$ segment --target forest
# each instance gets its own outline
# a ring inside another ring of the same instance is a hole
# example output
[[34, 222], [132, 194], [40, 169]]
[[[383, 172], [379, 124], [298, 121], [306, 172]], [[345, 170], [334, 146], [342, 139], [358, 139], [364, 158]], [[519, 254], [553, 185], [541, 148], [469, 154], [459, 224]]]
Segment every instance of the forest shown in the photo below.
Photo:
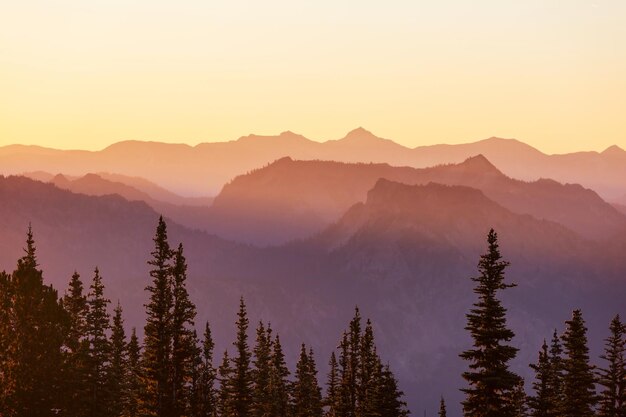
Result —
[[[150, 284], [146, 287], [145, 322], [140, 338], [136, 329], [125, 329], [122, 306], [106, 299], [105, 281], [96, 267], [88, 288], [78, 273], [74, 273], [62, 296], [53, 286], [45, 284], [38, 262], [33, 232], [28, 228], [25, 252], [12, 273], [0, 272], [0, 417], [62, 416], [77, 417], [201, 417], [401, 417], [409, 415], [402, 390], [389, 364], [377, 351], [373, 324], [362, 318], [358, 308], [328, 356], [302, 344], [297, 364], [289, 369], [280, 339], [269, 323], [257, 322], [254, 341], [250, 340], [252, 330], [243, 296], [236, 319], [236, 338], [230, 350], [216, 353], [210, 323], [196, 323], [196, 308], [186, 288], [187, 265], [182, 244], [170, 247], [165, 220], [159, 218], [149, 265]], [[466, 362], [463, 415], [469, 417], [549, 417], [626, 416], [625, 326], [617, 315], [610, 324], [604, 352], [596, 363], [590, 358], [585, 321], [580, 310], [574, 310], [563, 331], [556, 330], [538, 349], [537, 362], [530, 365], [536, 377], [525, 382], [509, 365], [517, 357], [513, 331], [507, 324], [506, 310], [498, 294], [516, 286], [505, 279], [508, 263], [501, 255], [496, 232], [492, 228], [487, 237], [487, 249], [478, 262], [478, 274], [473, 277], [475, 301], [464, 326], [474, 344], [459, 354]], [[326, 377], [317, 374], [320, 355], [329, 362]], [[446, 402], [442, 396], [437, 416], [446, 417]]]

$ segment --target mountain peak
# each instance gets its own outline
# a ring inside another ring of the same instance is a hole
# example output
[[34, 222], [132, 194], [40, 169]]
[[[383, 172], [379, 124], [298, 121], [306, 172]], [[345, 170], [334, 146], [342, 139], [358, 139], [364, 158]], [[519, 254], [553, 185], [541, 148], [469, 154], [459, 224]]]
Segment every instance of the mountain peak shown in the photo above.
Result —
[[371, 132], [367, 130], [362, 127], [357, 127], [359, 128], [354, 129], [347, 134], [342, 140], [353, 141], [378, 141], [383, 140], [376, 136]]
[[468, 158], [463, 162], [459, 166], [470, 172], [475, 173], [479, 173], [483, 174], [488, 173], [502, 175], [501, 171], [494, 165], [482, 154], [480, 154]]
[[626, 151], [620, 147], [616, 145], [612, 145], [606, 149], [600, 154], [604, 155], [623, 155]]

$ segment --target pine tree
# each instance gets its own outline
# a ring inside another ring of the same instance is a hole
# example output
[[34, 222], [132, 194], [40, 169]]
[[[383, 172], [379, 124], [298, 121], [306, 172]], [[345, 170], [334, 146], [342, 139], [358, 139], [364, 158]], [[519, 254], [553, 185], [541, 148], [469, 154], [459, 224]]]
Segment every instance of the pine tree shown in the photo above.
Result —
[[142, 381], [141, 374], [142, 370], [141, 365], [141, 350], [135, 328], [133, 328], [127, 350], [128, 359], [127, 364], [126, 378], [124, 386], [125, 389], [124, 393], [123, 410], [122, 415], [125, 417], [135, 417], [139, 416], [141, 397], [141, 385]]
[[226, 350], [223, 355], [223, 359], [218, 371], [220, 386], [218, 396], [218, 415], [221, 417], [238, 417], [238, 416], [234, 407], [234, 397], [231, 382], [233, 377], [234, 371], [231, 365], [231, 360]]
[[376, 404], [377, 400], [375, 397], [378, 390], [380, 381], [378, 377], [377, 369], [380, 365], [380, 361], [376, 349], [374, 338], [373, 328], [370, 320], [368, 318], [360, 343], [358, 382], [356, 415], [359, 417], [372, 417], [377, 415]]
[[260, 417], [269, 416], [272, 409], [272, 400], [270, 390], [272, 344], [271, 327], [265, 328], [263, 322], [259, 322], [257, 329], [257, 337], [254, 352], [253, 389], [253, 416]]
[[214, 416], [217, 411], [217, 393], [215, 390], [215, 379], [216, 381], [215, 369], [213, 366], [213, 351], [215, 344], [211, 335], [211, 329], [207, 322], [204, 328], [204, 338], [202, 342], [202, 354], [200, 368], [200, 388], [198, 402], [198, 415], [202, 417], [209, 417]]
[[324, 405], [328, 408], [325, 415], [328, 417], [338, 417], [337, 406], [339, 399], [340, 382], [339, 373], [339, 369], [335, 353], [333, 350], [329, 363], [329, 371], [326, 386], [326, 396], [324, 400]]
[[377, 395], [377, 399], [378, 403], [377, 408], [377, 415], [381, 417], [407, 417], [409, 413], [406, 407], [406, 403], [402, 399], [404, 395], [402, 391], [398, 387], [397, 381], [388, 364], [381, 368], [380, 383], [380, 391]]
[[107, 311], [107, 307], [110, 301], [104, 297], [104, 286], [98, 268], [96, 268], [88, 297], [87, 332], [89, 343], [89, 375], [88, 379], [89, 397], [89, 415], [94, 417], [101, 416], [107, 416], [107, 410], [110, 400], [109, 377], [111, 354], [111, 346], [107, 334], [110, 328], [109, 315]]
[[340, 350], [338, 364], [339, 362], [339, 380], [340, 380], [335, 407], [336, 415], [342, 417], [353, 417], [355, 414], [355, 407], [351, 400], [351, 392], [355, 389], [351, 386], [352, 374], [350, 367], [350, 343], [348, 333], [344, 332], [339, 346]]
[[242, 296], [240, 303], [240, 308], [238, 313], [237, 328], [237, 339], [234, 343], [238, 355], [233, 360], [233, 373], [230, 385], [232, 392], [232, 397], [233, 407], [237, 417], [250, 417], [252, 409], [252, 389], [253, 385], [251, 369], [250, 370], [251, 355], [248, 344], [248, 337], [247, 332], [249, 321], [247, 317], [246, 307]]
[[443, 397], [441, 397], [440, 402], [440, 407], [438, 415], [438, 417], [447, 417], [447, 413], [446, 408], [445, 401]]
[[144, 330], [144, 345], [142, 363], [142, 371], [143, 383], [141, 409], [140, 415], [144, 417], [172, 417], [172, 405], [170, 377], [171, 359], [171, 324], [172, 320], [171, 315], [173, 300], [171, 280], [172, 268], [171, 264], [173, 253], [169, 245], [167, 237], [167, 226], [161, 216], [153, 239], [155, 246], [151, 254], [152, 258], [148, 263], [152, 268], [150, 275], [154, 281], [146, 288], [151, 298], [146, 306], [147, 319]]
[[546, 341], [544, 340], [541, 351], [539, 352], [538, 363], [529, 365], [535, 371], [535, 380], [533, 383], [533, 388], [535, 392], [535, 396], [529, 397], [528, 402], [531, 409], [531, 415], [534, 417], [558, 417], [558, 404], [554, 402], [555, 395], [554, 388], [551, 382], [553, 372], [550, 355]]
[[193, 333], [194, 320], [196, 315], [195, 305], [190, 301], [186, 287], [187, 269], [186, 260], [183, 253], [182, 243], [174, 253], [174, 265], [172, 270], [173, 280], [173, 302], [171, 320], [172, 353], [170, 374], [171, 378], [171, 396], [173, 409], [171, 417], [185, 416], [188, 411], [190, 396], [189, 388], [192, 376], [192, 362], [195, 345], [195, 341]]
[[300, 358], [297, 364], [293, 392], [293, 417], [321, 417], [323, 414], [321, 396], [321, 391], [317, 383], [316, 374], [317, 373], [312, 351], [307, 353], [306, 346], [303, 344], [301, 348]]
[[359, 378], [361, 350], [361, 318], [358, 306], [355, 309], [355, 314], [349, 325], [348, 340], [348, 353], [346, 381], [348, 385], [347, 388], [347, 392], [349, 400], [349, 405], [350, 415], [356, 415], [357, 411], [357, 405], [359, 393], [360, 382]]
[[68, 291], [62, 300], [63, 307], [67, 314], [68, 324], [65, 341], [64, 375], [63, 394], [65, 398], [63, 407], [67, 415], [82, 417], [87, 415], [88, 411], [87, 401], [89, 397], [87, 389], [89, 368], [89, 341], [87, 337], [87, 315], [88, 311], [87, 298], [83, 293], [84, 289], [79, 273], [75, 272], [71, 278]]
[[10, 333], [5, 339], [5, 366], [2, 377], [3, 383], [2, 394], [3, 417], [24, 416], [47, 416], [64, 409], [61, 393], [63, 378], [63, 346], [67, 329], [67, 316], [59, 301], [57, 292], [52, 287], [43, 284], [42, 271], [38, 269], [35, 244], [31, 227], [29, 226], [24, 257], [18, 260], [17, 268], [5, 286], [9, 287], [11, 293], [2, 301], [11, 305], [6, 313]]
[[291, 387], [288, 379], [290, 374], [286, 363], [279, 336], [276, 334], [272, 347], [271, 365], [270, 374], [270, 387], [271, 409], [270, 416], [275, 416], [288, 417], [291, 415], [290, 404], [290, 399]]
[[474, 341], [474, 348], [461, 353], [461, 357], [470, 362], [469, 371], [463, 372], [463, 377], [470, 385], [463, 390], [467, 396], [463, 404], [464, 416], [469, 417], [514, 417], [516, 412], [513, 395], [521, 377], [509, 370], [508, 363], [516, 356], [518, 349], [508, 344], [515, 335], [506, 325], [506, 310], [497, 297], [497, 291], [515, 286], [504, 282], [504, 272], [509, 263], [502, 260], [498, 245], [497, 235], [492, 228], [488, 235], [488, 252], [481, 256], [478, 267], [481, 276], [471, 279], [478, 284], [474, 290], [479, 299], [467, 316], [468, 323], [466, 328], [470, 333]]
[[610, 327], [610, 335], [605, 341], [605, 349], [604, 354], [600, 357], [607, 363], [606, 368], [599, 369], [598, 376], [598, 383], [603, 387], [600, 397], [600, 402], [599, 416], [604, 417], [626, 417], [626, 366], [625, 349], [626, 351], [625, 329], [624, 325], [621, 321], [618, 314], [611, 322]]
[[589, 362], [589, 351], [587, 346], [586, 327], [580, 310], [574, 310], [572, 319], [566, 322], [566, 330], [562, 337], [564, 346], [565, 356], [563, 363], [564, 373], [563, 384], [563, 408], [560, 413], [564, 417], [590, 417], [594, 415], [594, 407], [596, 403], [594, 368]]
[[552, 415], [556, 416], [560, 416], [563, 408], [563, 371], [564, 373], [562, 354], [563, 356], [563, 351], [560, 338], [556, 329], [554, 329], [553, 338], [551, 342], [549, 358], [550, 370], [548, 380], [549, 392], [550, 396], [547, 401], [552, 407]]
[[109, 401], [109, 416], [114, 417], [118, 417], [122, 415], [124, 402], [127, 367], [127, 347], [125, 331], [123, 325], [122, 308], [118, 300], [117, 306], [114, 311], [113, 322], [111, 333], [111, 358], [108, 376], [110, 400]]
[[513, 406], [516, 417], [528, 417], [528, 409], [527, 405], [528, 397], [525, 391], [523, 379], [520, 379], [517, 386], [513, 392], [512, 399]]

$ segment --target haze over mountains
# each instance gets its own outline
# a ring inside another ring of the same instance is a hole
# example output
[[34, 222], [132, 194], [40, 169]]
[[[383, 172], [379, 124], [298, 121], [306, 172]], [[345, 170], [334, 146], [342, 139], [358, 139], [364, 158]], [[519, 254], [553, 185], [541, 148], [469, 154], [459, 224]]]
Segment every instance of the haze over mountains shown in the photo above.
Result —
[[566, 183], [577, 183], [594, 190], [610, 202], [626, 196], [626, 152], [615, 145], [602, 152], [582, 152], [560, 155], [547, 155], [519, 141], [512, 139], [491, 138], [467, 144], [423, 146], [411, 149], [386, 139], [379, 138], [365, 129], [357, 128], [343, 138], [320, 143], [291, 132], [284, 132], [277, 136], [250, 135], [231, 142], [203, 143], [193, 147], [186, 145], [131, 141], [119, 142], [99, 151], [63, 151], [32, 146], [12, 145], [0, 148], [0, 164], [3, 174], [18, 174], [33, 171], [79, 175], [102, 171], [144, 178], [182, 195], [209, 196], [217, 194], [223, 185], [236, 176], [257, 168], [286, 156], [301, 160], [330, 160], [342, 162], [365, 162], [388, 163], [394, 166], [426, 167], [446, 163], [457, 163], [481, 153], [504, 173], [516, 179], [529, 180], [549, 178]]
[[[288, 132], [277, 137], [246, 137], [234, 142], [190, 146], [132, 142], [120, 143], [99, 152], [58, 151], [27, 147], [0, 147], [0, 164], [3, 174], [29, 172], [28, 177], [0, 177], [0, 269], [11, 270], [22, 249], [27, 224], [32, 223], [45, 279], [62, 291], [75, 268], [88, 280], [95, 266], [100, 266], [110, 299], [123, 301], [129, 325], [141, 323], [153, 233], [160, 212], [168, 218], [171, 244], [184, 243], [189, 265], [189, 291], [199, 310], [198, 324], [210, 319], [218, 340], [231, 340], [238, 296], [245, 295], [253, 320], [264, 318], [280, 333], [292, 364], [301, 341], [311, 345], [319, 355], [318, 364], [327, 363], [327, 353], [357, 304], [374, 322], [381, 349], [397, 373], [413, 411], [434, 410], [441, 394], [450, 399], [452, 413], [460, 397], [462, 363], [456, 355], [468, 345], [464, 316], [473, 301], [469, 277], [475, 275], [477, 258], [485, 249], [485, 235], [492, 226], [499, 232], [503, 255], [512, 262], [508, 278], [520, 285], [504, 299], [523, 355], [514, 363], [517, 371], [526, 375], [542, 339], [563, 323], [573, 308], [582, 308], [591, 330], [590, 340], [601, 341], [611, 315], [625, 312], [623, 300], [626, 295], [626, 215], [600, 197], [604, 191], [547, 179], [521, 181], [532, 176], [542, 177], [541, 164], [560, 164], [562, 174], [583, 176], [608, 190], [626, 180], [617, 174], [626, 168], [620, 150], [548, 157], [516, 141], [491, 139], [474, 144], [408, 149], [358, 128], [342, 140], [317, 143]], [[573, 160], [587, 161], [591, 166], [573, 167]], [[215, 199], [183, 196], [172, 191], [197, 196], [216, 195]], [[511, 174], [528, 163], [524, 176]], [[594, 356], [601, 346], [593, 345]]]

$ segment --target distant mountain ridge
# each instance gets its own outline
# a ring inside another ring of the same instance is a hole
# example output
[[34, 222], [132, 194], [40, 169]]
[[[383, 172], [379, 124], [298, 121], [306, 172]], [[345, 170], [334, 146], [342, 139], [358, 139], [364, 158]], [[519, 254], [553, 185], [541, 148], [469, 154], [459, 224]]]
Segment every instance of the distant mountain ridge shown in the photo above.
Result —
[[11, 145], [0, 148], [0, 164], [2, 174], [19, 174], [31, 171], [62, 172], [69, 175], [84, 175], [90, 172], [104, 171], [145, 178], [177, 193], [196, 196], [214, 195], [232, 178], [286, 156], [303, 160], [328, 160], [344, 162], [387, 163], [396, 166], [424, 167], [447, 163], [458, 163], [472, 156], [482, 154], [506, 174], [516, 179], [529, 180], [549, 178], [566, 183], [577, 183], [594, 190], [607, 200], [612, 201], [626, 194], [626, 151], [614, 145], [601, 152], [581, 152], [559, 155], [548, 155], [515, 139], [491, 138], [471, 143], [456, 145], [436, 145], [408, 148], [387, 139], [382, 139], [361, 127], [350, 132], [342, 139], [317, 142], [288, 131], [276, 136], [248, 135], [231, 142], [202, 143], [194, 146], [153, 142], [125, 141], [114, 144], [100, 151], [63, 151], [33, 146]]
[[212, 205], [203, 228], [228, 239], [260, 244], [280, 244], [292, 239], [305, 238], [319, 231], [334, 221], [355, 203], [364, 201], [368, 192], [380, 178], [411, 185], [433, 183], [468, 186], [483, 191], [489, 198], [516, 213], [531, 215], [538, 219], [547, 219], [561, 224], [589, 239], [601, 239], [626, 230], [626, 217], [614, 207], [604, 201], [594, 192], [577, 185], [561, 184], [555, 181], [543, 179], [531, 182], [515, 180], [506, 176], [481, 154], [457, 164], [449, 164], [426, 168], [395, 167], [385, 164], [346, 163], [326, 161], [300, 161], [285, 157], [265, 167], [237, 177], [225, 186]]

